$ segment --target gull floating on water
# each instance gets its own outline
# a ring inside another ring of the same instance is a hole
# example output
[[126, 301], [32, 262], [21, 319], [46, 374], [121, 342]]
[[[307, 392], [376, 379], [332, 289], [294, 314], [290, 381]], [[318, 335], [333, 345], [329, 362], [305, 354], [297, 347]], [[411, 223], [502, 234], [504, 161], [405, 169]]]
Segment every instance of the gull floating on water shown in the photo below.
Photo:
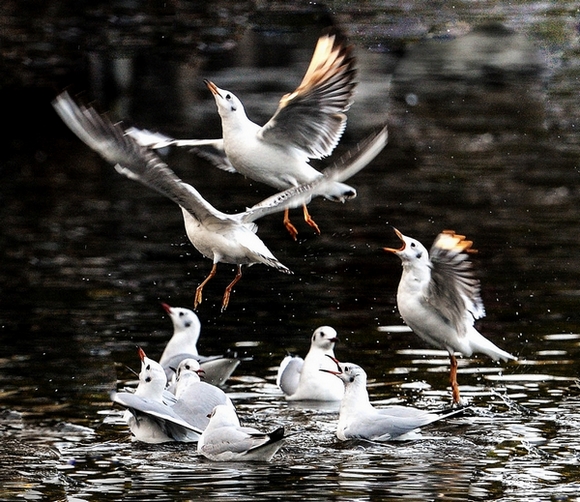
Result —
[[203, 430], [206, 428], [209, 422], [209, 416], [217, 405], [224, 405], [235, 411], [235, 408], [230, 398], [221, 389], [214, 385], [201, 381], [200, 376], [204, 372], [197, 360], [193, 359], [185, 359], [178, 365], [176, 376], [176, 381], [173, 390], [177, 400], [172, 407], [173, 411], [179, 416], [186, 418], [187, 422], [198, 429]]
[[172, 307], [166, 303], [162, 303], [162, 307], [169, 316], [172, 322], [174, 330], [172, 337], [167, 344], [160, 358], [159, 362], [165, 370], [169, 383], [174, 378], [175, 370], [183, 359], [193, 358], [199, 361], [204, 372], [204, 381], [217, 386], [223, 386], [240, 362], [237, 357], [217, 356], [202, 356], [198, 354], [197, 344], [201, 329], [201, 324], [197, 315], [191, 309]]
[[141, 361], [141, 370], [139, 374], [139, 383], [134, 393], [128, 392], [112, 392], [111, 397], [112, 401], [126, 408], [124, 418], [129, 427], [134, 439], [148, 443], [160, 443], [174, 441], [182, 441], [186, 442], [197, 441], [203, 429], [191, 424], [164, 401], [164, 392], [167, 382], [164, 370], [157, 362], [147, 357], [144, 351], [140, 347], [138, 350]]
[[404, 235], [395, 228], [396, 233], [402, 242], [400, 249], [383, 248], [397, 255], [402, 260], [403, 270], [397, 293], [397, 304], [400, 314], [407, 325], [422, 339], [434, 346], [448, 351], [451, 364], [450, 380], [454, 404], [460, 401], [459, 387], [457, 383], [457, 363], [455, 351], [469, 357], [475, 352], [483, 353], [494, 359], [513, 360], [517, 358], [498, 347], [478, 332], [474, 326], [474, 321], [484, 316], [485, 312], [480, 295], [480, 282], [474, 276], [471, 262], [468, 259], [468, 253], [473, 253], [472, 242], [452, 231], [444, 231], [437, 236], [429, 252], [420, 242]]
[[461, 408], [447, 413], [437, 414], [411, 407], [398, 405], [376, 408], [370, 403], [367, 387], [367, 373], [358, 365], [351, 363], [341, 363], [335, 359], [333, 359], [336, 364], [335, 370], [322, 369], [322, 371], [335, 375], [344, 383], [345, 391], [340, 408], [336, 435], [338, 439], [345, 440], [358, 438], [379, 441], [385, 441], [399, 438], [405, 434], [432, 423], [449, 417], [463, 411]]
[[[249, 178], [266, 184], [280, 190], [312, 182], [322, 174], [309, 164], [309, 159], [319, 159], [330, 155], [338, 143], [346, 126], [346, 111], [350, 108], [356, 82], [355, 58], [351, 55], [353, 47], [345, 45], [345, 38], [334, 29], [319, 38], [310, 63], [301, 83], [294, 91], [283, 96], [275, 113], [265, 125], [261, 126], [251, 121], [247, 116], [242, 102], [231, 92], [220, 88], [208, 80], [203, 81], [213, 95], [221, 118], [223, 138], [212, 140], [176, 140], [133, 128], [128, 131], [144, 144], [158, 149], [169, 145], [202, 147], [210, 146], [225, 154], [207, 156], [216, 166], [231, 172], [237, 172]], [[322, 195], [330, 200], [343, 202], [356, 196], [356, 189], [337, 181], [328, 185]], [[289, 220], [288, 209], [285, 209], [284, 224], [295, 240], [298, 232]], [[303, 203], [304, 220], [319, 233], [319, 229]]]
[[277, 375], [277, 384], [284, 393], [288, 401], [299, 401], [303, 400], [316, 401], [340, 401], [344, 394], [344, 387], [340, 381], [328, 374], [318, 371], [322, 368], [332, 368], [333, 366], [328, 356], [334, 358], [334, 347], [338, 339], [336, 330], [328, 326], [323, 326], [316, 329], [312, 336], [310, 350], [304, 359], [298, 356], [286, 356], [280, 365]]
[[284, 428], [281, 427], [269, 433], [262, 432], [252, 427], [242, 427], [235, 411], [224, 405], [218, 405], [213, 411], [208, 425], [199, 439], [197, 447], [198, 453], [213, 461], [270, 461], [273, 456], [283, 445], [284, 435]]
[[[197, 287], [194, 302], [196, 308], [202, 300], [202, 291], [207, 282], [215, 276], [219, 262], [237, 265], [237, 272], [233, 281], [226, 287], [222, 301], [222, 311], [227, 308], [232, 289], [242, 276], [242, 265], [261, 263], [285, 273], [292, 272], [276, 258], [256, 234], [257, 228], [255, 221], [261, 217], [309, 202], [312, 198], [326, 193], [329, 187], [352, 176], [374, 159], [386, 144], [388, 136], [386, 126], [342, 158], [334, 165], [326, 169], [323, 174], [310, 183], [294, 187], [270, 197], [241, 213], [227, 214], [218, 210], [202, 197], [194, 187], [182, 181], [157, 155], [125, 133], [121, 126], [100, 115], [91, 107], [79, 107], [65, 91], [53, 101], [54, 108], [70, 129], [86, 144], [115, 166], [118, 172], [163, 194], [181, 207], [189, 240], [202, 255], [214, 261], [211, 272]], [[272, 159], [272, 164], [278, 164], [280, 159]]]

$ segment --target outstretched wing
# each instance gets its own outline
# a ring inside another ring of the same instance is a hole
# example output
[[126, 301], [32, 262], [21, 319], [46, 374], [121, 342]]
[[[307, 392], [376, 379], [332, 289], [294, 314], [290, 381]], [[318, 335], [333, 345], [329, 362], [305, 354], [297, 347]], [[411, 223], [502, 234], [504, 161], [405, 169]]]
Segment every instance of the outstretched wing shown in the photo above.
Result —
[[120, 124], [114, 124], [105, 116], [99, 114], [91, 107], [78, 106], [66, 91], [59, 95], [53, 102], [53, 106], [66, 125], [88, 146], [97, 152], [106, 160], [115, 166], [118, 172], [129, 178], [138, 181], [164, 195], [185, 209], [200, 221], [212, 218], [223, 220], [229, 217], [220, 212], [203, 199], [197, 190], [190, 185], [185, 183], [154, 153], [149, 149], [141, 145], [132, 137], [126, 134]]
[[229, 160], [225, 152], [222, 138], [216, 139], [175, 139], [160, 133], [134, 127], [129, 127], [124, 133], [134, 138], [140, 145], [157, 150], [172, 146], [181, 147], [188, 147], [195, 153], [211, 163], [218, 168], [228, 172], [237, 172]]
[[263, 127], [259, 133], [264, 140], [285, 145], [289, 143], [307, 152], [309, 158], [320, 158], [330, 155], [340, 139], [346, 125], [346, 112], [350, 107], [356, 82], [355, 58], [351, 55], [352, 47], [345, 45], [344, 37], [332, 28], [328, 33], [319, 38], [309, 66], [301, 83], [295, 91], [282, 97], [277, 110], [273, 116]]
[[328, 168], [323, 171], [322, 175], [312, 182], [294, 187], [278, 193], [247, 209], [245, 213], [241, 213], [243, 222], [250, 222], [269, 214], [282, 211], [288, 208], [298, 207], [308, 203], [313, 197], [324, 195], [333, 183], [345, 181], [369, 164], [386, 146], [388, 139], [387, 125], [378, 132], [370, 136]]
[[466, 327], [466, 319], [472, 326], [474, 321], [485, 315], [485, 310], [480, 295], [480, 284], [478, 279], [474, 277], [473, 266], [467, 254], [476, 252], [472, 247], [472, 241], [465, 240], [465, 236], [459, 235], [452, 231], [447, 230], [439, 234], [432, 245], [430, 252], [430, 258], [432, 263], [431, 280], [427, 293], [427, 301], [455, 326], [459, 335], [464, 335]]

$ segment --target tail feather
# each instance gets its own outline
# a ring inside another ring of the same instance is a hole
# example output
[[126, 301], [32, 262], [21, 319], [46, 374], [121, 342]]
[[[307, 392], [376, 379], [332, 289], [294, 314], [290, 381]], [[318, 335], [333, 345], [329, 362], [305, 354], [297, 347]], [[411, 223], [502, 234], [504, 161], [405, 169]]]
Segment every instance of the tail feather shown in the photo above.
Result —
[[470, 333], [470, 345], [474, 353], [475, 352], [482, 353], [487, 355], [496, 361], [500, 359], [505, 361], [510, 360], [517, 360], [517, 357], [505, 351], [497, 346], [474, 329], [475, 333], [479, 336], [473, 336]]

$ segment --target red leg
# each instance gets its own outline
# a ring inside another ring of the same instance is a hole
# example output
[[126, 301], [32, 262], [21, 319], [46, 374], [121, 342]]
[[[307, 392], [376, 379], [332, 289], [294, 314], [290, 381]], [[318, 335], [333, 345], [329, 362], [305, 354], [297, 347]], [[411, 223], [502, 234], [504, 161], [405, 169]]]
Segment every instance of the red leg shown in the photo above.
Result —
[[287, 230], [290, 234], [293, 239], [296, 240], [298, 232], [295, 226], [290, 222], [289, 214], [289, 210], [287, 207], [284, 212], [284, 217], [283, 222]]
[[457, 381], [457, 362], [456, 358], [454, 354], [450, 354], [451, 369], [450, 374], [450, 382], [452, 390], [453, 402], [454, 404], [458, 404], [460, 400], [460, 394], [459, 387]]
[[242, 270], [241, 272], [242, 266], [238, 265], [237, 271], [236, 275], [231, 283], [226, 287], [223, 298], [221, 311], [223, 312], [227, 307], [229, 303], [229, 299], [230, 297], [231, 291], [235, 284], [241, 279], [242, 275]]
[[195, 297], [194, 302], [194, 309], [196, 309], [198, 305], [202, 302], [202, 291], [204, 286], [215, 276], [217, 269], [217, 263], [214, 263], [210, 272], [208, 276], [204, 280], [196, 289]]
[[312, 218], [309, 213], [306, 205], [304, 203], [303, 207], [303, 211], [304, 217], [305, 222], [315, 230], [318, 235], [321, 233], [319, 228], [315, 221]]

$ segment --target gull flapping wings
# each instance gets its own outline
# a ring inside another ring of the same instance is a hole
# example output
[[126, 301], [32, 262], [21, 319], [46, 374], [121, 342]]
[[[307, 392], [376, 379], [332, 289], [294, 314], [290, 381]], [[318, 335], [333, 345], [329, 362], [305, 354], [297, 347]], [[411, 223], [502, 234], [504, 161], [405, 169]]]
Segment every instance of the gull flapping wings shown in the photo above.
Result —
[[131, 179], [136, 180], [166, 196], [202, 221], [213, 218], [220, 221], [229, 218], [226, 214], [222, 213], [206, 202], [195, 188], [181, 180], [158, 156], [149, 149], [141, 145], [130, 136], [126, 135], [120, 124], [115, 124], [101, 115], [92, 107], [78, 106], [68, 93], [63, 92], [53, 101], [53, 105], [58, 114], [71, 130], [84, 142], [109, 162], [114, 164], [118, 172]]
[[141, 145], [153, 149], [163, 149], [171, 146], [180, 147], [191, 147], [191, 150], [217, 167], [225, 171], [233, 173], [237, 172], [227, 157], [224, 149], [223, 138], [215, 139], [190, 139], [180, 140], [172, 138], [161, 133], [137, 128], [133, 126], [126, 129], [125, 134], [131, 136]]
[[474, 275], [472, 264], [468, 258], [468, 254], [477, 252], [472, 247], [472, 241], [466, 240], [465, 236], [457, 234], [453, 231], [447, 230], [440, 233], [435, 240], [429, 252], [432, 265], [431, 278], [427, 294], [427, 301], [445, 317], [451, 321], [455, 327], [459, 336], [465, 335], [468, 325], [472, 325], [475, 320], [481, 318], [486, 314], [480, 294], [480, 282]]
[[344, 113], [350, 107], [356, 82], [354, 80], [356, 74], [355, 59], [351, 54], [352, 46], [344, 46], [344, 37], [332, 28], [328, 34], [319, 38], [309, 66], [301, 83], [295, 91], [282, 97], [276, 112], [270, 120], [264, 125], [259, 134], [266, 141], [286, 145], [291, 144], [307, 153], [308, 157], [317, 159], [330, 155], [343, 134], [346, 124], [346, 117]]
[[328, 188], [332, 183], [345, 181], [365, 167], [384, 149], [388, 140], [388, 129], [385, 125], [379, 132], [372, 135], [344, 155], [335, 163], [323, 171], [321, 176], [312, 182], [294, 187], [278, 193], [264, 200], [243, 212], [243, 221], [251, 222], [263, 216], [289, 208], [295, 208], [308, 203], [314, 197], [324, 195]]

